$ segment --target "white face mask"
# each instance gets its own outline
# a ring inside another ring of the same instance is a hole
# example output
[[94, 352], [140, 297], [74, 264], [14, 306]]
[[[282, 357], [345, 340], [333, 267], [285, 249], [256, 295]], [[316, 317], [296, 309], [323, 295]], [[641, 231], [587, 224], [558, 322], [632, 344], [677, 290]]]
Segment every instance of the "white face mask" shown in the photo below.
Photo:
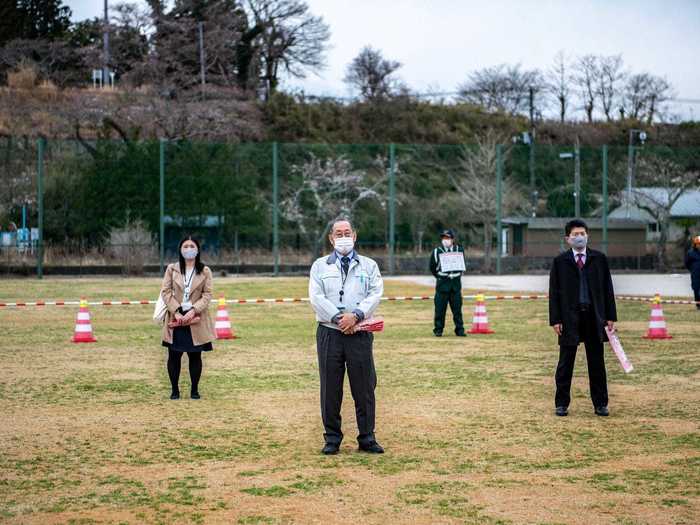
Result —
[[354, 245], [354, 241], [352, 237], [344, 237], [340, 238], [334, 238], [334, 247], [336, 251], [342, 255], [347, 255], [353, 251]]
[[568, 244], [573, 248], [578, 250], [582, 250], [586, 248], [588, 239], [587, 235], [582, 236], [568, 237]]
[[446, 249], [447, 249], [451, 247], [453, 243], [452, 239], [443, 239], [441, 240], [442, 246]]
[[198, 251], [196, 248], [183, 248], [181, 251], [182, 256], [187, 260], [191, 260], [196, 258]]

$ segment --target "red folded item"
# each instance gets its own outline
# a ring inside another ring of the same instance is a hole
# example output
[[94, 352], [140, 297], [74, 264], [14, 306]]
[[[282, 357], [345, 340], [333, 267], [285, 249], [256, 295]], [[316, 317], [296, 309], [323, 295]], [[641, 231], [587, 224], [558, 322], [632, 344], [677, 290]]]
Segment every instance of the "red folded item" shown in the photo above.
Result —
[[356, 326], [356, 330], [360, 331], [375, 332], [379, 332], [383, 331], [384, 327], [384, 322], [382, 317], [371, 317], [360, 322]]
[[168, 323], [168, 327], [170, 328], [174, 328], [182, 326], [188, 326], [199, 323], [201, 319], [200, 316], [195, 316], [187, 323], [181, 323], [176, 320], [174, 320]]

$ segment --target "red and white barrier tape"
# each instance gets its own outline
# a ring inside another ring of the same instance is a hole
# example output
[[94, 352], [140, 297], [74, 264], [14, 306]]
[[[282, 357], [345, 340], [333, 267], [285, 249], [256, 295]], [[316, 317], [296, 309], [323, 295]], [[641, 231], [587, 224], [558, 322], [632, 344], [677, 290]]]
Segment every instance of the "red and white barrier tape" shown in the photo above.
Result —
[[[684, 300], [665, 299], [661, 299], [657, 302], [660, 304], [680, 304], [695, 305], [700, 304], [700, 301]], [[616, 299], [621, 300], [643, 302], [655, 302], [655, 297], [647, 297], [625, 296], [616, 296]]]
[[[226, 299], [226, 304], [265, 304], [288, 303], [304, 303], [309, 302], [309, 298], [252, 298], [248, 299]], [[0, 308], [11, 308], [53, 306], [79, 306], [81, 302], [76, 300], [64, 301], [0, 302]], [[104, 300], [102, 301], [87, 301], [86, 304], [90, 306], [118, 306], [141, 305], [153, 305], [157, 302], [153, 300]], [[549, 295], [482, 295], [483, 300], [538, 300], [547, 299]], [[382, 297], [383, 301], [393, 302], [398, 301], [418, 301], [433, 300], [434, 296], [392, 296]], [[655, 297], [617, 296], [618, 300], [646, 302], [655, 302]], [[694, 305], [700, 303], [689, 300], [676, 300], [660, 299], [659, 304], [679, 304]], [[463, 295], [464, 300], [479, 300], [480, 294], [475, 295]], [[215, 307], [218, 301], [214, 299], [211, 303]]]
[[[281, 303], [302, 303], [309, 302], [309, 298], [250, 298], [248, 299], [228, 299], [224, 302], [228, 304], [258, 304]], [[80, 305], [80, 301], [35, 301], [31, 302], [0, 302], [0, 308], [5, 307], [57, 306], [75, 306]], [[101, 301], [85, 301], [88, 306], [114, 306], [145, 305], [156, 304], [155, 300], [105, 300]], [[522, 300], [543, 299], [547, 298], [547, 295], [515, 295], [491, 296], [483, 295], [484, 300]], [[382, 297], [382, 301], [412, 301], [433, 300], [434, 296], [392, 296], [388, 297]], [[476, 300], [480, 295], [466, 295], [462, 297], [466, 300]], [[212, 305], [214, 306], [217, 300], [213, 298]]]

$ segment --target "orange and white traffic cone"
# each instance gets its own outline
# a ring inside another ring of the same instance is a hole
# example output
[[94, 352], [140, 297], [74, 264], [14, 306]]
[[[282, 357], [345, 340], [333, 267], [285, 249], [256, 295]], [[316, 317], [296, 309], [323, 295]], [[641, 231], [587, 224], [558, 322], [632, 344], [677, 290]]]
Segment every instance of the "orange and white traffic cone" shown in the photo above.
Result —
[[660, 303], [661, 299], [660, 294], [657, 293], [652, 304], [648, 330], [644, 338], [649, 339], [669, 339], [673, 337], [668, 334], [665, 320], [662, 308]]
[[71, 342], [78, 343], [85, 343], [96, 342], [96, 339], [94, 338], [91, 324], [90, 315], [87, 302], [85, 299], [81, 299], [80, 304], [79, 311], [77, 314], [74, 335]]
[[473, 319], [472, 329], [467, 332], [470, 334], [492, 334], [495, 332], [490, 329], [485, 303], [485, 299], [483, 294], [479, 294], [475, 297], [477, 302], [475, 308]]
[[216, 316], [215, 326], [216, 338], [219, 339], [235, 339], [235, 335], [233, 333], [228, 313], [225, 306], [225, 299], [222, 295], [219, 300]]

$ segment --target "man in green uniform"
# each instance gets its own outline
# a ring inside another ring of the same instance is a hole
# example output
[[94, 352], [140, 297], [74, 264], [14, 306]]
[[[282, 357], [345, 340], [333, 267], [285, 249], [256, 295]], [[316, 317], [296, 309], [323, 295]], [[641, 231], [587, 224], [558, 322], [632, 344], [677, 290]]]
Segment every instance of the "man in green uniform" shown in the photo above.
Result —
[[430, 270], [436, 279], [436, 286], [434, 302], [435, 306], [434, 327], [433, 334], [438, 337], [442, 336], [445, 323], [447, 305], [450, 305], [455, 326], [455, 334], [460, 337], [465, 336], [462, 312], [462, 299], [461, 280], [462, 270], [450, 269], [443, 271], [441, 258], [441, 254], [460, 253], [463, 261], [464, 253], [463, 248], [455, 243], [455, 236], [453, 230], [448, 229], [441, 232], [441, 245], [433, 250], [430, 259]]

